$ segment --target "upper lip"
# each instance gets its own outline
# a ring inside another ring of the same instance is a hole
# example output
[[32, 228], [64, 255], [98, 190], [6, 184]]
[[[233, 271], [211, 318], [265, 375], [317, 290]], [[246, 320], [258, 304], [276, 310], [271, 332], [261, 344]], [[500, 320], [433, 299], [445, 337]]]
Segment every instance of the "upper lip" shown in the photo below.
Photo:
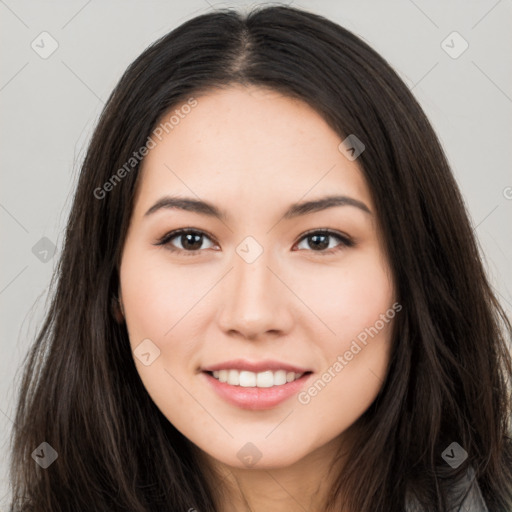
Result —
[[208, 372], [232, 369], [250, 371], [256, 373], [268, 370], [274, 371], [281, 370], [285, 370], [289, 372], [301, 373], [305, 373], [311, 370], [275, 360], [264, 360], [255, 362], [242, 359], [236, 359], [204, 367], [202, 367], [202, 371]]

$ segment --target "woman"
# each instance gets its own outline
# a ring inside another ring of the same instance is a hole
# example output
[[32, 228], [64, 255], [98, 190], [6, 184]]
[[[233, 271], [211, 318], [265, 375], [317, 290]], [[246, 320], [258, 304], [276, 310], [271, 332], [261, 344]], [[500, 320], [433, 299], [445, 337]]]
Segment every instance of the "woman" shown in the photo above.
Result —
[[416, 100], [388, 64], [356, 36], [320, 16], [287, 7], [267, 7], [242, 16], [232, 11], [219, 11], [193, 18], [152, 45], [128, 68], [107, 103], [85, 157], [68, 225], [56, 290], [48, 315], [28, 358], [17, 411], [12, 468], [13, 510], [178, 511], [377, 511], [512, 510], [512, 450], [510, 440], [510, 380], [512, 367], [507, 345], [512, 329], [486, 278], [463, 201], [436, 136]]

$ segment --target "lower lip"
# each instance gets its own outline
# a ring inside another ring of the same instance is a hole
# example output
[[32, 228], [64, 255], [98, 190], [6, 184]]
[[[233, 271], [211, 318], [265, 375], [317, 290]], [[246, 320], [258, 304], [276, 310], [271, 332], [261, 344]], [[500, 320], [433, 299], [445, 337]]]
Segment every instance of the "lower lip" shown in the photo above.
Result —
[[234, 386], [220, 381], [206, 372], [202, 372], [202, 374], [217, 393], [228, 402], [240, 408], [252, 410], [263, 410], [272, 408], [277, 406], [294, 395], [298, 393], [312, 374], [308, 373], [296, 380], [282, 385], [266, 388]]

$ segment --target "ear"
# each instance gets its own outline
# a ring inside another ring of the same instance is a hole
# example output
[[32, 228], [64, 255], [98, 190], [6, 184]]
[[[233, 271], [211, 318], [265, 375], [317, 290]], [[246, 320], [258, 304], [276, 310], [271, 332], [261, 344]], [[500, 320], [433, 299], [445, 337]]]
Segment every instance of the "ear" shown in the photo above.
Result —
[[111, 302], [111, 310], [113, 315], [116, 322], [120, 324], [124, 322], [124, 310], [122, 302], [120, 298], [113, 296]]

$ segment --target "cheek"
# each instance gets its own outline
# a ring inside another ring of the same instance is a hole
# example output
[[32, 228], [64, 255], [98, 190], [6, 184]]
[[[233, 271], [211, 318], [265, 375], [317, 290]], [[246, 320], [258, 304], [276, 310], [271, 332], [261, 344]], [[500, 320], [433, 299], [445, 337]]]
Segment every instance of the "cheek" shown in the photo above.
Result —
[[[123, 257], [120, 273], [122, 296], [126, 323], [135, 364], [145, 388], [155, 403], [170, 420], [178, 424], [185, 418], [200, 426], [205, 420], [198, 411], [190, 411], [190, 397], [183, 386], [190, 376], [197, 338], [190, 327], [190, 319], [187, 314], [201, 295], [199, 289], [190, 287], [191, 273], [184, 267], [168, 264], [160, 251], [141, 251], [134, 241], [132, 246], [127, 244]], [[203, 293], [208, 291], [205, 283]]]
[[127, 325], [132, 345], [140, 337], [153, 339], [160, 344], [165, 344], [165, 340], [172, 337], [172, 332], [175, 326], [197, 300], [199, 291], [197, 284], [192, 285], [191, 276], [194, 283], [201, 283], [201, 278], [196, 274], [192, 277], [187, 268], [167, 263], [162, 254], [163, 249], [149, 252], [128, 247], [123, 256], [120, 275], [123, 301], [126, 317]]
[[[182, 385], [188, 386], [188, 382], [195, 373], [198, 366], [198, 358], [204, 337], [203, 319], [211, 312], [211, 288], [218, 279], [218, 275], [208, 266], [172, 263], [165, 249], [151, 250], [144, 249], [143, 241], [133, 241], [125, 250], [120, 271], [121, 287], [127, 328], [137, 370], [147, 390], [158, 405], [167, 403], [169, 408], [183, 410], [190, 398]], [[147, 352], [146, 346], [157, 355], [152, 363], [146, 366], [136, 355]]]
[[332, 331], [317, 339], [317, 349], [321, 351], [323, 367], [312, 383], [299, 398], [299, 402], [305, 405], [311, 404], [318, 414], [329, 414], [332, 425], [352, 421], [365, 411], [379, 392], [385, 377], [390, 357], [392, 328], [395, 317], [401, 308], [394, 306], [393, 283], [386, 267], [379, 258], [379, 253], [360, 253], [335, 275], [330, 267], [323, 276], [321, 272], [315, 272], [315, 280], [308, 284], [309, 305]]
[[328, 341], [327, 352], [345, 350], [347, 345], [362, 332], [371, 327], [386, 313], [393, 303], [393, 284], [387, 268], [376, 251], [352, 253], [337, 270], [328, 266], [318, 269], [307, 278], [302, 278], [303, 287], [300, 293], [302, 297], [307, 297], [308, 306], [312, 309], [329, 329], [333, 335], [324, 337]]

